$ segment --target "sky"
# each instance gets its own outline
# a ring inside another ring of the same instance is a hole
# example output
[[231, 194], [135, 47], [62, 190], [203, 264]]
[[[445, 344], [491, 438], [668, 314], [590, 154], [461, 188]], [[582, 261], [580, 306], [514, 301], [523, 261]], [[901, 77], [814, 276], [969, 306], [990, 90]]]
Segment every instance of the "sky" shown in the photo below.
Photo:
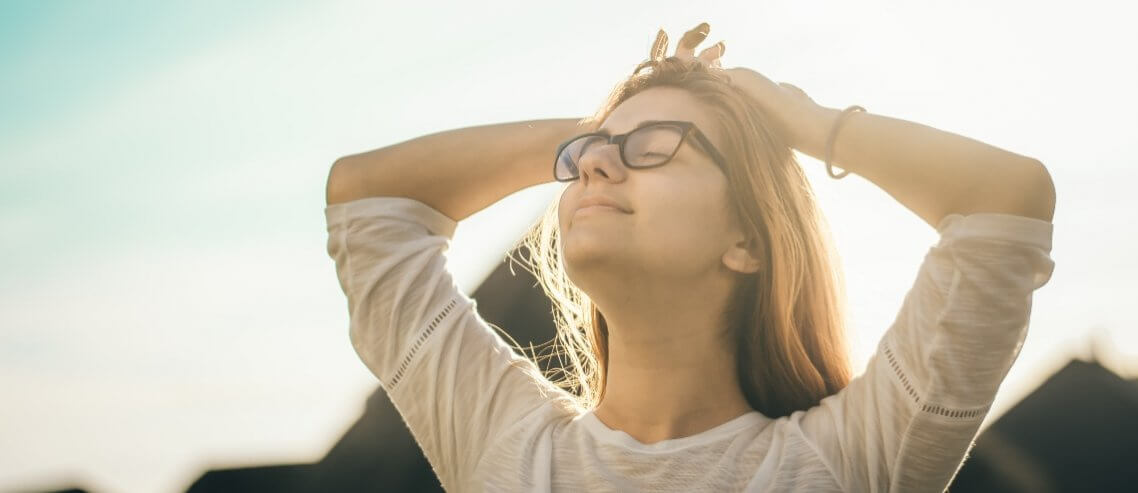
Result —
[[[1138, 377], [1138, 315], [1131, 309], [1134, 291], [1138, 165], [1132, 145], [1138, 130], [1138, 65], [1132, 60], [1138, 34], [1128, 23], [1135, 16], [1123, 2], [960, 2], [940, 4], [878, 0], [870, 2], [737, 2], [699, 9], [694, 2], [575, 2], [571, 6], [526, 2], [221, 2], [165, 3], [8, 1], [0, 7], [0, 260], [0, 490], [78, 485], [94, 491], [181, 491], [208, 467], [317, 461], [362, 412], [364, 400], [379, 384], [349, 346], [346, 302], [325, 249], [324, 184], [334, 159], [446, 129], [500, 122], [591, 115], [614, 85], [644, 59], [659, 27], [674, 39], [703, 20], [712, 25], [708, 44], [725, 39], [724, 67], [745, 66], [802, 88], [820, 105], [841, 108], [852, 104], [976, 139], [1044, 162], [1057, 188], [1052, 279], [1034, 294], [1029, 335], [984, 425], [988, 424], [1071, 358], [1096, 354], [1121, 374]], [[897, 311], [936, 232], [879, 188], [857, 175], [832, 181], [818, 160], [799, 154], [833, 232], [845, 268], [852, 320], [853, 361], [859, 374]], [[447, 258], [461, 288], [470, 294], [560, 188], [555, 182], [520, 191], [460, 223]]]

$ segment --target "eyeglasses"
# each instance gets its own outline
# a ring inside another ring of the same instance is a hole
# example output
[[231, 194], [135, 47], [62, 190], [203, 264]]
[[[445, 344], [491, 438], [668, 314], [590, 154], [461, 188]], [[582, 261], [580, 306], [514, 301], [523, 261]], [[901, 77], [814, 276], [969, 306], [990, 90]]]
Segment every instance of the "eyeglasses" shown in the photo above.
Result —
[[614, 143], [618, 145], [623, 164], [629, 168], [638, 169], [662, 166], [672, 159], [688, 134], [692, 134], [720, 168], [725, 170], [725, 159], [704, 134], [690, 121], [654, 120], [643, 122], [636, 128], [626, 134], [610, 135], [604, 131], [587, 133], [573, 137], [560, 144], [557, 150], [554, 166], [554, 176], [557, 181], [567, 182], [580, 178], [579, 160], [592, 147]]

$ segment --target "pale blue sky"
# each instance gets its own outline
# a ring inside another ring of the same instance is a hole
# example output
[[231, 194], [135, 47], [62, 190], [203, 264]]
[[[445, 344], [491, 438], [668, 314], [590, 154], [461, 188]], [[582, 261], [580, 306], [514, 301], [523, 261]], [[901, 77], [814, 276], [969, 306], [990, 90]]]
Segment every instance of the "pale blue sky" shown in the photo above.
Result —
[[[746, 66], [801, 87], [822, 105], [841, 108], [850, 104], [968, 136], [1045, 162], [1058, 187], [1052, 281], [1035, 293], [1031, 332], [989, 418], [995, 417], [1081, 348], [1093, 327], [1102, 327], [1121, 369], [1138, 358], [1138, 315], [1129, 309], [1138, 268], [1133, 211], [1138, 210], [1133, 136], [1138, 134], [1138, 65], [1132, 62], [1138, 34], [1127, 24], [1134, 14], [1106, 1], [1064, 6], [1025, 2], [967, 2], [933, 6], [898, 1], [786, 3], [748, 1], [707, 10], [688, 2], [538, 4], [534, 3], [300, 3], [261, 2], [142, 5], [124, 2], [5, 2], [0, 8], [0, 257], [0, 385], [6, 392], [0, 415], [0, 490], [73, 481], [99, 491], [179, 491], [207, 466], [316, 460], [351, 422], [377, 383], [353, 352], [347, 338], [346, 306], [325, 248], [322, 187], [334, 158], [446, 129], [483, 123], [590, 115], [616, 82], [646, 56], [657, 27], [677, 36], [704, 19], [712, 25], [711, 41], [727, 40], [726, 66]], [[831, 181], [818, 161], [800, 155], [831, 224], [846, 268], [859, 373], [909, 287], [936, 232], [860, 176]], [[557, 189], [549, 184], [521, 192], [461, 223], [449, 256], [459, 284], [470, 291]]]

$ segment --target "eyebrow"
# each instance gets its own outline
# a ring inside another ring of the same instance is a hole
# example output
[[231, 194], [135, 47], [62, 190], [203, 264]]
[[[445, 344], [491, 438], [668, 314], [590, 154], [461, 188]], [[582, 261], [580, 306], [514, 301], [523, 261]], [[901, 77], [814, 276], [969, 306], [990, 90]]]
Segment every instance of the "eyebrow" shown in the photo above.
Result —
[[[633, 128], [625, 133], [631, 132], [643, 127], [662, 122], [667, 120], [646, 120], [640, 122]], [[609, 137], [613, 135], [608, 129], [598, 128], [595, 132]]]

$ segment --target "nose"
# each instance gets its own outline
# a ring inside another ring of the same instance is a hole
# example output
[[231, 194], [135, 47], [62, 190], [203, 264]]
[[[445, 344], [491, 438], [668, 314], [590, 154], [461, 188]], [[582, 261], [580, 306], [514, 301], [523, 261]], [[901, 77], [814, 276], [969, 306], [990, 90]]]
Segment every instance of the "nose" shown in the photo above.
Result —
[[581, 180], [585, 182], [593, 178], [598, 178], [609, 181], [618, 182], [623, 181], [627, 176], [628, 169], [624, 165], [621, 159], [619, 145], [615, 144], [593, 145], [579, 158], [578, 166]]

